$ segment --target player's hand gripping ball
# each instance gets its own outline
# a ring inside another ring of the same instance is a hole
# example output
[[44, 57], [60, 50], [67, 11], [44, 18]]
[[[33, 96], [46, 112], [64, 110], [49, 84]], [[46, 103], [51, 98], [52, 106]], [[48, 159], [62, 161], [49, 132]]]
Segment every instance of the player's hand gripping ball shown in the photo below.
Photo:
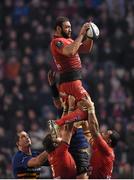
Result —
[[87, 37], [93, 39], [97, 39], [98, 38], [100, 33], [99, 29], [96, 24], [95, 24], [92, 22], [90, 22], [90, 27], [87, 31], [86, 33]]

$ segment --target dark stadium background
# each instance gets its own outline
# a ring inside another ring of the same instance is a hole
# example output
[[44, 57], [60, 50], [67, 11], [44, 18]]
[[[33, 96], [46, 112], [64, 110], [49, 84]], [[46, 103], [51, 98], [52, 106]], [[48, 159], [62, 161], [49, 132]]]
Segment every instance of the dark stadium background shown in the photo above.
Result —
[[[81, 26], [85, 21], [90, 20], [97, 24], [100, 30], [100, 38], [94, 43], [94, 47], [91, 54], [82, 56], [83, 70], [83, 84], [90, 94], [95, 104], [97, 115], [101, 129], [114, 128], [120, 133], [121, 139], [116, 150], [116, 160], [114, 168], [113, 178], [134, 178], [134, 0], [45, 0], [0, 0], [0, 178], [13, 178], [11, 162], [12, 157], [16, 149], [14, 140], [16, 132], [24, 129], [30, 134], [33, 143], [32, 148], [36, 150], [42, 150], [42, 140], [47, 132], [47, 119], [56, 119], [56, 110], [52, 102], [52, 97], [47, 78], [47, 73], [50, 67], [54, 67], [50, 52], [49, 45], [52, 33], [52, 29], [56, 16], [60, 15], [68, 16], [72, 22], [73, 36], [75, 38]], [[43, 167], [41, 178], [49, 178], [49, 170]]]

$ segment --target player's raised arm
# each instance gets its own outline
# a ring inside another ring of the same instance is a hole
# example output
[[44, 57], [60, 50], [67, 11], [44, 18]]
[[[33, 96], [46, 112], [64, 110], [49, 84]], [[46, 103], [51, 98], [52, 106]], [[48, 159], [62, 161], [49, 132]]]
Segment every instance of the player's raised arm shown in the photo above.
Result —
[[[59, 53], [61, 53], [66, 56], [74, 56], [77, 52], [78, 54], [78, 50], [82, 42], [88, 28], [89, 28], [90, 24], [90, 23], [86, 22], [88, 23], [83, 24], [77, 37], [74, 41], [71, 38], [71, 34], [72, 30], [71, 28], [71, 24], [68, 18], [66, 17], [60, 17], [56, 22], [54, 35], [56, 38], [54, 42], [58, 48], [59, 49]], [[66, 43], [66, 40], [64, 39], [69, 39], [70, 38], [69, 42], [71, 43]], [[63, 37], [63, 39], [62, 39], [59, 37]], [[53, 46], [53, 44], [50, 45]]]
[[[70, 142], [72, 135], [73, 127], [73, 123], [68, 124], [64, 125], [64, 129], [62, 133], [62, 137], [63, 141], [64, 141], [69, 144], [70, 144]], [[73, 110], [74, 112], [75, 106], [75, 98], [73, 96], [69, 95], [68, 98], [68, 113], [72, 112]]]
[[98, 39], [100, 32], [98, 26], [92, 22], [90, 22], [90, 26], [87, 30], [83, 41], [79, 49], [79, 53], [89, 53], [91, 50], [93, 46], [93, 39]]
[[30, 159], [27, 164], [29, 168], [30, 167], [41, 167], [39, 166], [43, 165], [44, 162], [47, 161], [48, 153], [45, 151], [43, 152], [37, 156]]
[[93, 44], [93, 40], [89, 38], [86, 37], [86, 38], [80, 46], [79, 49], [79, 53], [88, 53], [92, 50]]
[[88, 28], [89, 28], [90, 24], [91, 23], [85, 23], [81, 28], [81, 29], [78, 36], [72, 43], [68, 45], [63, 48], [63, 54], [68, 56], [72, 56], [76, 54], [78, 51], [82, 43], [84, 37]]
[[89, 129], [92, 135], [92, 136], [96, 137], [99, 133], [99, 126], [95, 112], [95, 110], [94, 103], [92, 102], [90, 97], [88, 95], [85, 99], [84, 97], [83, 100], [81, 100], [78, 104], [79, 108], [83, 109], [84, 111], [87, 110], [88, 112], [88, 119]]

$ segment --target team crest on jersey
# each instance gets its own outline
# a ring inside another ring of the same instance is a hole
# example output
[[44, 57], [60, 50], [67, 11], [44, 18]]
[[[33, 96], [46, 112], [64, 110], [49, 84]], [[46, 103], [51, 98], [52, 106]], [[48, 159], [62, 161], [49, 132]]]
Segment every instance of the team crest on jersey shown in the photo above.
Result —
[[63, 44], [61, 41], [57, 41], [59, 42], [56, 42], [56, 46], [59, 48], [60, 48], [64, 45]]

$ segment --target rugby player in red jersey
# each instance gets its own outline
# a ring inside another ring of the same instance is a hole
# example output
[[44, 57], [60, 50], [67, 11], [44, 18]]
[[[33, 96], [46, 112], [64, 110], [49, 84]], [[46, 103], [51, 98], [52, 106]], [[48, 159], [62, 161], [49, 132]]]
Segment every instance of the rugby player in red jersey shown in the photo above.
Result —
[[109, 130], [104, 133], [100, 133], [99, 131], [99, 127], [97, 119], [95, 113], [94, 105], [91, 101], [89, 97], [89, 100], [88, 98], [84, 100], [81, 105], [87, 108], [88, 110], [88, 115], [89, 129], [91, 133], [91, 137], [89, 140], [90, 143], [92, 148], [92, 153], [90, 161], [89, 175], [89, 179], [107, 179], [111, 178], [113, 169], [113, 164], [115, 160], [114, 148], [116, 145], [119, 139], [119, 134], [115, 131]]
[[[90, 156], [89, 151], [89, 146], [88, 139], [86, 139], [85, 135], [86, 133], [86, 136], [89, 135], [88, 121], [81, 121], [79, 122], [74, 123], [74, 130], [71, 139], [69, 148], [69, 152], [70, 152], [75, 161], [76, 167], [77, 172], [76, 179], [87, 179], [88, 177], [89, 160]], [[58, 110], [58, 113], [62, 114], [61, 113], [60, 111], [63, 110], [62, 115], [63, 116], [68, 113], [67, 110], [69, 106], [69, 113], [73, 111], [74, 111], [75, 105], [75, 99], [74, 97], [68, 96], [68, 103], [62, 103], [61, 99], [60, 101], [59, 93], [57, 88], [56, 79], [56, 73], [50, 70], [48, 73], [48, 80], [51, 90], [53, 97], [53, 101]], [[51, 129], [54, 127], [50, 124], [49, 127], [51, 126], [52, 128], [49, 129]], [[64, 126], [59, 126], [58, 129], [63, 127]], [[56, 132], [56, 130], [53, 129], [54, 131], [54, 135]], [[85, 130], [85, 126], [87, 126], [86, 131]], [[59, 111], [60, 108], [61, 110]]]
[[[90, 26], [90, 22], [85, 23], [81, 28], [78, 36], [74, 41], [71, 37], [71, 24], [68, 18], [66, 17], [57, 17], [54, 29], [55, 30], [53, 38], [51, 42], [51, 52], [53, 56], [55, 63], [60, 74], [60, 78], [59, 91], [60, 95], [63, 99], [67, 99], [67, 96], [70, 95], [74, 96], [76, 100], [76, 102], [83, 98], [87, 93], [87, 91], [83, 88], [81, 78], [81, 68], [82, 70], [81, 61], [79, 55], [79, 53], [88, 53], [91, 51], [93, 44], [93, 40], [87, 38], [86, 33], [87, 30]], [[87, 119], [87, 112], [81, 111], [80, 109], [76, 109], [76, 110], [68, 115], [66, 115], [61, 119], [56, 121], [57, 125], [61, 125], [65, 123], [65, 121], [69, 121], [77, 119]]]
[[[48, 160], [50, 164], [52, 170], [53, 178], [68, 179], [75, 179], [77, 174], [76, 169], [76, 165], [74, 160], [72, 156], [69, 151], [69, 146], [73, 131], [73, 124], [71, 123], [72, 124], [61, 126], [58, 131], [57, 129], [53, 134], [54, 129], [52, 129], [51, 134], [48, 134], [45, 138], [43, 142], [45, 150], [48, 152]], [[70, 102], [69, 101], [69, 106], [74, 104], [75, 100], [76, 99], [72, 96], [69, 96], [68, 98]], [[69, 112], [69, 109], [68, 110]]]
[[[73, 158], [69, 152], [68, 150], [70, 141], [70, 135], [72, 130], [69, 129], [65, 129], [64, 134], [61, 139], [59, 138], [54, 139], [51, 135], [52, 134], [49, 134], [45, 137], [44, 142], [44, 147], [48, 153], [48, 160], [50, 164], [52, 170], [53, 178], [68, 179], [75, 179], [76, 177], [76, 167], [75, 162]], [[70, 126], [66, 125], [67, 127], [68, 128]], [[63, 129], [62, 130], [63, 132]]]

